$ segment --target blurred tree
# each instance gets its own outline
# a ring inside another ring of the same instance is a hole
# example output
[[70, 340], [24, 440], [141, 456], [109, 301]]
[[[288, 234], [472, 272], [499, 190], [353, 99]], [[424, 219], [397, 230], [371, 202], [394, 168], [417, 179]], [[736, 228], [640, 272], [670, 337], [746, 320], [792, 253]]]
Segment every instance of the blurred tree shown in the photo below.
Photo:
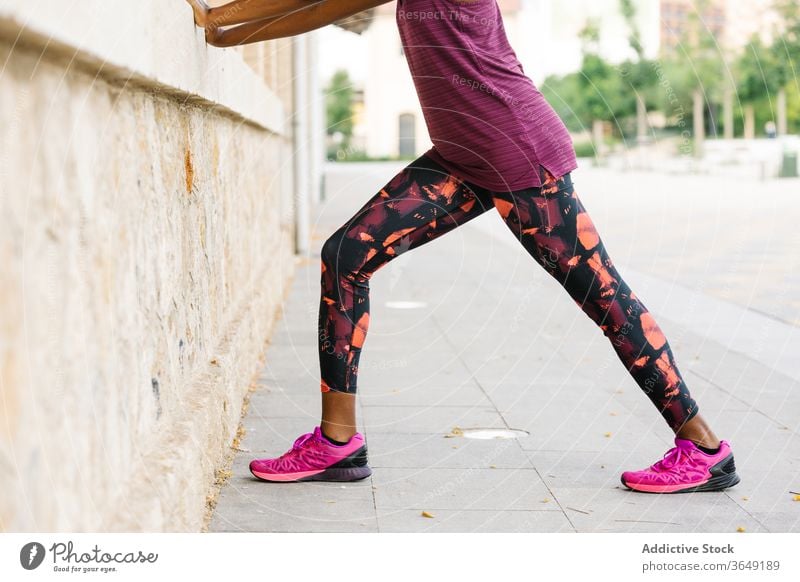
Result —
[[582, 44], [583, 59], [574, 88], [577, 89], [576, 102], [581, 102], [578, 110], [583, 118], [581, 124], [592, 127], [592, 138], [596, 153], [600, 158], [604, 154], [605, 142], [605, 127], [608, 122], [615, 122], [619, 131], [618, 117], [629, 114], [633, 100], [632, 95], [626, 91], [619, 70], [599, 55], [599, 26], [595, 20], [589, 19], [580, 33]]
[[787, 133], [796, 134], [800, 134], [800, 84], [796, 83], [789, 83], [786, 90], [787, 98]]
[[685, 136], [689, 136], [690, 132], [687, 128], [692, 116], [692, 97], [697, 78], [693, 70], [685, 65], [684, 59], [673, 54], [656, 63], [659, 79], [659, 90], [656, 97], [657, 101], [656, 107], [664, 113], [668, 126], [679, 131]]
[[772, 48], [765, 45], [758, 36], [754, 35], [740, 56], [736, 64], [737, 92], [743, 107], [744, 125], [744, 138], [751, 139], [755, 136], [756, 128], [756, 119], [755, 110], [756, 106], [762, 103], [766, 105], [765, 109], [770, 112], [769, 120], [773, 120], [771, 102], [774, 103], [775, 96], [786, 84], [784, 69], [779, 56]]
[[789, 65], [787, 75], [791, 75], [791, 69], [800, 63], [800, 4], [795, 0], [775, 0], [775, 7], [782, 19], [782, 29], [778, 38], [775, 44], [780, 47], [781, 59], [785, 61]]
[[587, 121], [598, 120], [610, 122], [615, 120], [619, 117], [630, 115], [634, 109], [634, 97], [626, 86], [621, 80], [622, 76], [619, 69], [612, 65], [596, 54], [588, 54], [583, 57], [582, 65], [579, 74], [579, 87], [583, 101], [583, 110], [587, 116]]
[[565, 123], [570, 131], [576, 133], [585, 131], [592, 121], [585, 103], [581, 96], [582, 88], [579, 73], [572, 73], [564, 76], [552, 75], [547, 77], [541, 85], [542, 92], [547, 100]]
[[[782, 28], [772, 46], [774, 52], [777, 56], [779, 70], [777, 74], [780, 86], [778, 90], [777, 105], [778, 133], [783, 134], [789, 130], [789, 100], [787, 94], [787, 87], [794, 80], [794, 89], [798, 89], [797, 78], [797, 67], [800, 62], [800, 4], [795, 0], [775, 0], [775, 7], [782, 18]], [[795, 123], [800, 122], [797, 118], [793, 118]]]
[[[662, 94], [663, 104], [671, 111], [680, 127], [684, 126], [687, 118], [692, 118], [694, 143], [693, 148], [695, 156], [702, 156], [706, 130], [705, 113], [723, 101], [726, 85], [724, 77], [726, 66], [717, 41], [713, 34], [702, 22], [702, 15], [707, 12], [710, 0], [697, 0], [692, 11], [687, 14], [687, 26], [676, 49], [668, 58], [663, 68], [670, 90]], [[711, 117], [711, 130], [716, 133], [716, 120]]]
[[[636, 23], [636, 7], [633, 0], [619, 0], [619, 8], [629, 28], [629, 43], [636, 56], [617, 66], [609, 64], [599, 54], [599, 29], [596, 21], [588, 20], [580, 34], [583, 58], [579, 72], [563, 76], [549, 76], [542, 85], [542, 91], [572, 132], [580, 132], [592, 127], [595, 148], [601, 147], [601, 128], [609, 122], [616, 122], [616, 130], [621, 133], [623, 125], [619, 120], [637, 114], [638, 135], [642, 136], [646, 110], [657, 109], [664, 113], [668, 124], [685, 135], [687, 149], [693, 147], [696, 154], [701, 155], [707, 127], [717, 133], [717, 120], [713, 115], [707, 124], [705, 118], [708, 111], [715, 112], [722, 104], [726, 137], [733, 137], [734, 123], [743, 119], [747, 135], [751, 135], [768, 120], [776, 121], [779, 133], [786, 131], [800, 131], [800, 84], [796, 80], [800, 71], [800, 4], [797, 0], [774, 0], [783, 20], [773, 44], [768, 47], [755, 37], [740, 55], [729, 56], [722, 52], [712, 32], [703, 24], [702, 16], [710, 5], [708, 0], [698, 0], [695, 11], [688, 15], [689, 22], [675, 50], [656, 61], [646, 59]], [[688, 142], [693, 124], [695, 143]], [[734, 98], [742, 105], [734, 111]], [[725, 57], [735, 59], [729, 67]]]
[[592, 138], [597, 155], [602, 158], [605, 151], [605, 128], [608, 123], [613, 123], [619, 133], [622, 133], [619, 118], [630, 114], [634, 101], [634, 97], [621, 81], [621, 76], [617, 69], [602, 58], [595, 54], [585, 54], [578, 77], [579, 98], [582, 102], [581, 110], [586, 117], [585, 124], [592, 127]]
[[632, 0], [620, 0], [620, 11], [627, 24], [629, 32], [628, 41], [636, 56], [635, 61], [627, 60], [619, 69], [623, 77], [623, 81], [627, 81], [634, 93], [637, 130], [637, 139], [640, 143], [646, 140], [648, 136], [647, 113], [648, 108], [655, 103], [654, 89], [657, 85], [658, 80], [654, 64], [645, 57], [644, 48], [641, 41], [639, 28], [636, 19], [636, 8]]
[[353, 131], [353, 92], [352, 83], [346, 70], [340, 69], [335, 72], [326, 88], [327, 133], [331, 138], [332, 143], [331, 148], [334, 152], [329, 152], [329, 157], [335, 157], [339, 151], [348, 151]]
[[623, 120], [631, 118], [639, 112], [643, 133], [647, 126], [644, 108], [658, 103], [655, 89], [658, 79], [653, 63], [645, 59], [635, 22], [635, 11], [632, 4], [623, 8], [631, 19], [629, 42], [637, 57], [618, 65], [612, 65], [599, 55], [599, 28], [596, 21], [589, 19], [580, 34], [583, 56], [580, 71], [563, 76], [549, 76], [542, 85], [542, 92], [572, 132], [586, 131], [590, 126], [596, 154], [602, 155], [605, 139], [605, 127], [611, 122], [613, 133], [625, 135]]
[[589, 54], [597, 54], [599, 50], [600, 31], [599, 22], [594, 18], [588, 18], [584, 26], [579, 32], [579, 38], [581, 42], [582, 52], [584, 55]]

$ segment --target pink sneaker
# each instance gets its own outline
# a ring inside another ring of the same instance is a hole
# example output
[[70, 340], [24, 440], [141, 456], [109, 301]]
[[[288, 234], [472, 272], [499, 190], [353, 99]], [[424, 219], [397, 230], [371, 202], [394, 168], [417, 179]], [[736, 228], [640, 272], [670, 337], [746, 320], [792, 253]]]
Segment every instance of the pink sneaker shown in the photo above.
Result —
[[353, 481], [363, 479], [371, 475], [371, 470], [367, 463], [367, 448], [363, 435], [356, 433], [346, 444], [339, 446], [332, 444], [323, 437], [320, 427], [316, 426], [312, 432], [302, 435], [296, 439], [291, 449], [278, 458], [254, 460], [249, 465], [251, 473], [260, 480], [285, 482], [294, 481]]
[[729, 442], [721, 440], [718, 453], [710, 455], [700, 450], [692, 441], [675, 437], [675, 446], [664, 454], [663, 458], [645, 470], [622, 472], [621, 481], [627, 488], [637, 491], [655, 493], [673, 493], [703, 491], [719, 491], [738, 484], [740, 479], [735, 470], [734, 458]]

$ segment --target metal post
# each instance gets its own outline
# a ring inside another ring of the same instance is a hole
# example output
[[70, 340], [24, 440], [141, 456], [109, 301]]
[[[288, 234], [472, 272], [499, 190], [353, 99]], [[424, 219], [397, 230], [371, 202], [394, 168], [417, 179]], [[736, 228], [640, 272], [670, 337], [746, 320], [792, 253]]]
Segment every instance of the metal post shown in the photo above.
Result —
[[306, 254], [309, 248], [309, 181], [308, 126], [307, 45], [307, 35], [294, 36], [292, 45], [293, 57], [293, 151], [295, 226], [295, 249], [297, 254]]
[[776, 107], [777, 111], [777, 136], [784, 136], [788, 133], [787, 110], [787, 98], [785, 89], [783, 88], [778, 90]]
[[704, 153], [705, 129], [705, 103], [702, 91], [698, 88], [693, 91], [693, 118], [694, 156], [698, 158], [702, 158]]
[[322, 167], [324, 156], [324, 140], [325, 136], [324, 113], [324, 102], [319, 74], [319, 35], [317, 31], [307, 34], [309, 43], [307, 57], [308, 67], [308, 76], [309, 100], [308, 104], [310, 109], [308, 142], [310, 162], [310, 197], [313, 204], [319, 203], [321, 199]]
[[724, 119], [723, 124], [724, 137], [726, 140], [730, 140], [734, 138], [734, 93], [732, 87], [726, 87], [724, 94], [723, 115]]

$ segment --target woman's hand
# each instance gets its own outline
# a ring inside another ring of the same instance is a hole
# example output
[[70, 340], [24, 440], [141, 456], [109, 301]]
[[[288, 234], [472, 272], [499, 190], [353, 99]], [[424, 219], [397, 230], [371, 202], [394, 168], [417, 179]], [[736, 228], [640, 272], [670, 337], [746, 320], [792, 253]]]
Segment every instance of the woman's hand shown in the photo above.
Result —
[[187, 1], [193, 10], [194, 14], [194, 19], [197, 26], [205, 28], [208, 21], [209, 8], [205, 1], [201, 0], [187, 0]]

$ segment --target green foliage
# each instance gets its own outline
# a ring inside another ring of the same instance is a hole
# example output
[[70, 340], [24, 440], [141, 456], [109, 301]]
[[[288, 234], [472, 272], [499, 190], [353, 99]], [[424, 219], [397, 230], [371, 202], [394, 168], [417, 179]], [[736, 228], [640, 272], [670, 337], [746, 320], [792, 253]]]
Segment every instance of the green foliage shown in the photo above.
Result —
[[340, 69], [334, 73], [326, 89], [327, 135], [333, 135], [339, 132], [342, 136], [342, 147], [346, 148], [352, 136], [353, 126], [353, 91], [352, 84], [347, 71]]
[[[568, 75], [548, 77], [541, 86], [542, 92], [572, 132], [586, 132], [595, 120], [612, 121], [618, 135], [632, 130], [631, 118], [636, 115], [636, 94], [643, 98], [648, 109], [663, 112], [672, 130], [678, 134], [692, 128], [693, 94], [698, 89], [702, 92], [708, 108], [720, 112], [726, 89], [733, 88], [739, 105], [753, 104], [756, 115], [756, 130], [761, 134], [765, 121], [776, 119], [775, 96], [782, 87], [786, 90], [789, 132], [800, 133], [800, 88], [795, 78], [800, 72], [800, 4], [795, 0], [776, 0], [776, 8], [784, 19], [773, 44], [767, 45], [755, 36], [739, 55], [724, 55], [716, 40], [699, 19], [709, 0], [697, 0], [696, 11], [690, 12], [688, 26], [675, 51], [656, 61], [644, 59], [635, 20], [635, 6], [633, 0], [619, 0], [620, 10], [630, 29], [629, 42], [637, 57], [615, 66], [597, 54], [599, 31], [596, 23], [589, 20], [581, 33], [584, 57], [579, 71]], [[742, 108], [737, 106], [735, 110], [735, 123], [740, 132], [742, 125]], [[581, 145], [588, 155], [591, 144]]]
[[[658, 74], [657, 62], [647, 59], [641, 59], [637, 61], [626, 61], [617, 67], [617, 69], [622, 77], [621, 82], [628, 85], [631, 91], [639, 94], [643, 99], [648, 109], [657, 107], [660, 103], [659, 77]], [[635, 113], [635, 104], [633, 102], [631, 111]]]
[[583, 54], [597, 53], [600, 37], [600, 29], [599, 22], [595, 19], [587, 19], [587, 20], [583, 28], [578, 33], [581, 41]]
[[783, 21], [783, 29], [780, 33], [771, 47], [775, 54], [775, 58], [779, 65], [778, 80], [780, 84], [784, 85], [796, 80], [796, 75], [800, 72], [798, 68], [800, 63], [800, 4], [795, 0], [775, 0], [775, 7]]
[[599, 56], [592, 54], [588, 54], [584, 56], [579, 79], [584, 101], [584, 106], [588, 116], [585, 121], [589, 124], [596, 119], [607, 121], [613, 120], [619, 115], [626, 115], [630, 110], [631, 94], [620, 81], [621, 76], [615, 68]]
[[709, 30], [702, 24], [699, 14], [705, 2], [698, 6], [698, 12], [690, 12], [688, 17], [689, 23], [685, 37], [681, 44], [681, 48], [675, 56], [677, 66], [682, 67], [691, 72], [689, 82], [692, 90], [700, 88], [708, 100], [716, 100], [721, 99], [724, 88], [724, 75], [726, 67], [725, 60], [717, 40]]
[[[592, 141], [580, 141], [574, 143], [574, 149], [577, 157], [582, 158], [594, 158], [597, 154], [596, 144]], [[607, 139], [603, 142], [609, 147], [613, 147], [620, 143], [620, 140], [611, 139]]]
[[583, 98], [583, 90], [579, 73], [573, 73], [563, 76], [552, 75], [545, 79], [540, 88], [544, 96], [561, 118], [571, 132], [580, 132], [586, 130], [591, 123], [591, 119], [586, 108]]
[[588, 130], [596, 119], [612, 122], [619, 133], [623, 118], [636, 116], [636, 96], [641, 94], [649, 108], [659, 105], [656, 70], [651, 61], [634, 62], [628, 61], [620, 65], [612, 65], [597, 55], [589, 54], [584, 57], [582, 66], [579, 72], [563, 76], [549, 76], [541, 86], [542, 93], [563, 120], [570, 131], [577, 132]]
[[582, 141], [574, 144], [574, 148], [576, 156], [580, 158], [590, 158], [596, 156], [596, 149], [592, 141]]
[[800, 88], [797, 83], [789, 83], [786, 90], [787, 94], [787, 110], [788, 132], [796, 134], [800, 134]]
[[708, 109], [722, 103], [726, 89], [731, 85], [726, 73], [728, 66], [717, 40], [701, 20], [701, 16], [709, 5], [708, 0], [697, 0], [694, 9], [687, 14], [687, 25], [675, 49], [658, 61], [650, 64], [655, 76], [649, 80], [648, 91], [648, 104], [663, 112], [670, 124], [677, 129], [682, 131], [692, 127], [694, 93], [699, 90]]
[[784, 68], [780, 58], [772, 48], [765, 46], [758, 37], [753, 37], [740, 56], [735, 65], [738, 97], [743, 103], [751, 103], [766, 95], [774, 95], [785, 83], [785, 77]]
[[661, 61], [656, 62], [653, 67], [656, 74], [656, 83], [653, 88], [653, 107], [665, 114], [669, 124], [681, 127], [689, 126], [693, 108], [693, 91], [697, 85], [695, 73], [678, 60], [668, 58]]

